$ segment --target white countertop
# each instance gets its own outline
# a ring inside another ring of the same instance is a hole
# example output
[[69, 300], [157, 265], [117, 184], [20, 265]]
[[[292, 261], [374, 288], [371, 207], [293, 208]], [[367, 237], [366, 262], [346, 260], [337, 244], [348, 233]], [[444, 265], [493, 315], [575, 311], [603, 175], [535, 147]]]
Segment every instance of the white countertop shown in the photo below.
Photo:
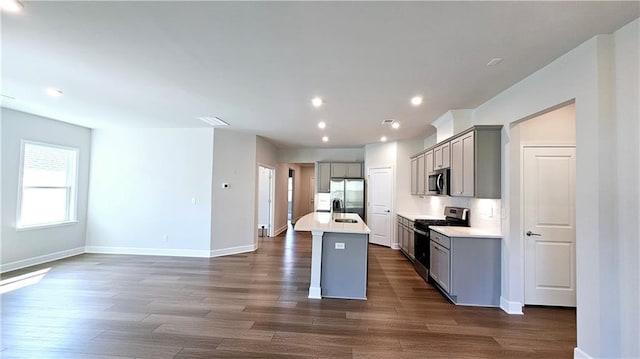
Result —
[[501, 234], [499, 233], [489, 231], [472, 227], [441, 226], [429, 226], [430, 229], [449, 237], [479, 238], [502, 238]]
[[[304, 216], [297, 221], [294, 227], [294, 231], [316, 231], [342, 233], [349, 233], [370, 234], [370, 229], [356, 213], [340, 213], [318, 212], [313, 212]], [[339, 218], [354, 219], [358, 221], [357, 223], [341, 223], [334, 220]]]
[[415, 222], [416, 219], [442, 220], [446, 219], [445, 218], [444, 215], [437, 216], [431, 215], [420, 214], [401, 212], [396, 212], [396, 214]]

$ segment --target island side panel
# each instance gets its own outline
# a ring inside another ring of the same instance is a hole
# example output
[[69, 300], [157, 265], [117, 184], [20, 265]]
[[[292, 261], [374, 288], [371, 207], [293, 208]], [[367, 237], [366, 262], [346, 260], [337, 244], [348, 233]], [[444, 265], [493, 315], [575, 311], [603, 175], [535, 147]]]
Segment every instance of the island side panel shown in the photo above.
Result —
[[[322, 293], [323, 297], [354, 299], [366, 299], [367, 275], [368, 247], [368, 234], [340, 233], [326, 232], [322, 240], [322, 273], [321, 277]], [[336, 246], [340, 248], [344, 245], [344, 249], [337, 249]]]

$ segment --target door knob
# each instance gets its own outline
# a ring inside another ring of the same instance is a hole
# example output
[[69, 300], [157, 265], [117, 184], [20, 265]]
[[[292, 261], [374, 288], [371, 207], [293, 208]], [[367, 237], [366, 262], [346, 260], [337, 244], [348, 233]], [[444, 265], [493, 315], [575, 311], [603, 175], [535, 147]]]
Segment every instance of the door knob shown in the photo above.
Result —
[[526, 232], [526, 235], [529, 236], [541, 236], [541, 234], [535, 233], [529, 230], [529, 231]]
[[387, 213], [390, 213], [390, 210], [386, 210]]

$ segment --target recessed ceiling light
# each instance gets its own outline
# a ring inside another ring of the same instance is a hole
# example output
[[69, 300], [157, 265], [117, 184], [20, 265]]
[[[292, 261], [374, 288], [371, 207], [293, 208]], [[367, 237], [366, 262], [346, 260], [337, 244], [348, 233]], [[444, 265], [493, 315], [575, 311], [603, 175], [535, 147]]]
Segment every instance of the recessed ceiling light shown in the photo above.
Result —
[[0, 8], [1, 10], [13, 13], [18, 13], [22, 11], [24, 7], [24, 6], [21, 1], [17, 0], [0, 0]]
[[393, 124], [392, 122], [392, 128], [397, 129], [401, 126], [400, 125], [398, 122], [394, 122]]
[[387, 141], [387, 137], [386, 136], [382, 136], [380, 139], [380, 141], [385, 142]]
[[493, 57], [487, 64], [487, 66], [494, 66], [500, 63], [503, 59], [504, 58], [498, 57]]
[[217, 117], [197, 117], [197, 119], [206, 123], [212, 126], [229, 126], [229, 124], [221, 119]]
[[47, 88], [45, 91], [49, 96], [54, 97], [59, 97], [63, 95], [63, 91], [59, 89], [55, 88]]
[[420, 96], [413, 96], [415, 97], [411, 98], [411, 104], [415, 106], [418, 106], [422, 104], [423, 100], [424, 99]]
[[318, 124], [318, 126], [321, 130], [322, 129], [326, 128], [326, 123], [324, 121], [320, 121]]
[[322, 139], [323, 142], [328, 142], [329, 138], [327, 136], [323, 136]]
[[318, 97], [314, 97], [311, 101], [313, 106], [317, 108], [318, 108], [323, 105], [323, 101], [322, 99]]

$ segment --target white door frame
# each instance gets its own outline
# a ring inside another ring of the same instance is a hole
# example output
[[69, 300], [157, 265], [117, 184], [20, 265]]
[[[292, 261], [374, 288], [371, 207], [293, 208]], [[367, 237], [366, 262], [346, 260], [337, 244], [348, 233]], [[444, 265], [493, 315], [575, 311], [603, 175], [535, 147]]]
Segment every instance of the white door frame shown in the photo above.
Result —
[[[260, 167], [267, 168], [270, 172], [271, 176], [269, 188], [269, 196], [270, 200], [269, 211], [269, 224], [268, 237], [274, 237], [275, 233], [275, 215], [274, 217], [275, 211], [275, 189], [276, 171], [274, 167], [267, 165], [258, 163], [258, 177], [260, 172]], [[259, 177], [258, 180], [258, 194], [260, 189], [259, 186]], [[258, 207], [259, 209], [259, 202]]]
[[[396, 222], [395, 203], [396, 185], [395, 170], [395, 166], [392, 164], [385, 165], [381, 165], [373, 167], [366, 167], [367, 182], [370, 178], [370, 174], [371, 170], [384, 169], [391, 169], [391, 187], [390, 220], [390, 248], [394, 249], [398, 249], [398, 245], [396, 235], [394, 228], [397, 226]], [[369, 204], [369, 200], [371, 197], [369, 192], [372, 186], [366, 185], [366, 199], [365, 222], [369, 223], [369, 216], [371, 212]]]
[[[519, 190], [520, 194], [519, 208], [520, 220], [519, 226], [520, 246], [520, 250], [522, 254], [521, 264], [522, 268], [521, 274], [522, 276], [521, 280], [522, 286], [521, 290], [522, 306], [524, 306], [526, 301], [525, 290], [526, 292], [526, 270], [527, 270], [525, 262], [526, 254], [526, 243], [525, 230], [524, 205], [525, 207], [524, 198], [524, 165], [524, 154], [525, 148], [537, 147], [540, 148], [548, 148], [567, 147], [576, 148], [576, 143], [562, 142], [533, 141], [531, 142], [521, 142], [519, 155], [520, 159], [519, 178], [520, 182], [520, 186]], [[575, 268], [576, 272], [576, 283], [577, 281], [577, 268]], [[576, 301], [576, 310], [579, 304]], [[576, 163], [577, 161], [577, 150], [576, 152]], [[577, 261], [577, 252], [576, 254], [576, 263]]]

